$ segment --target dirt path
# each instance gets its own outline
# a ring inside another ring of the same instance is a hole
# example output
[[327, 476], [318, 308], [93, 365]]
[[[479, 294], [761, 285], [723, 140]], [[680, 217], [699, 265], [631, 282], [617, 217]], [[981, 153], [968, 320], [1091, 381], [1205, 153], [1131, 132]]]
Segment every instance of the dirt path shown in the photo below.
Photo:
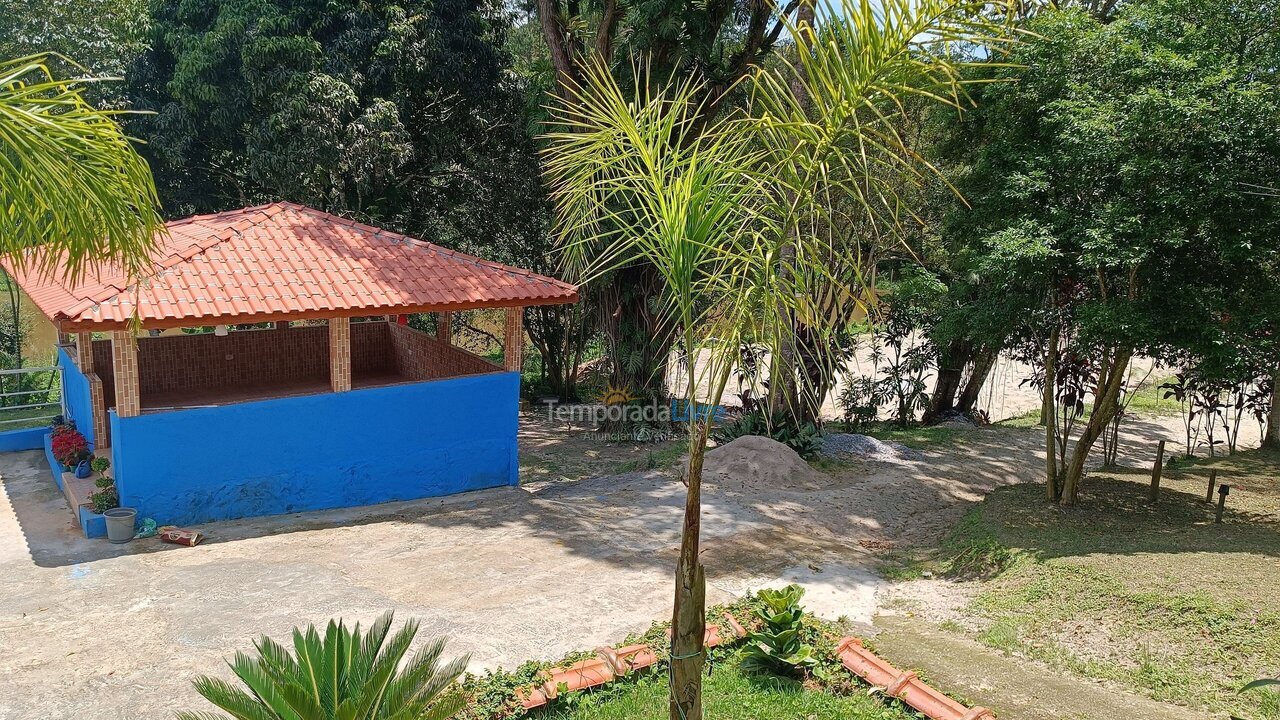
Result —
[[1213, 716], [1154, 701], [1119, 689], [1050, 670], [1034, 662], [997, 653], [971, 640], [900, 615], [880, 615], [875, 620], [877, 648], [892, 662], [901, 667], [919, 668], [938, 686], [964, 692], [968, 701], [993, 709], [1001, 720], [1204, 720]]

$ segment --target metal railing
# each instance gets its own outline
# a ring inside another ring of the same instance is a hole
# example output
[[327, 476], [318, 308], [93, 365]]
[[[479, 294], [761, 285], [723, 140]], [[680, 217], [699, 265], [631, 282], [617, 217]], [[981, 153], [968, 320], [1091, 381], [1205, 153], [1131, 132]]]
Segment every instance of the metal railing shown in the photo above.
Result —
[[0, 369], [0, 432], [46, 424], [59, 414], [66, 416], [65, 400], [62, 383], [61, 368], [53, 366]]

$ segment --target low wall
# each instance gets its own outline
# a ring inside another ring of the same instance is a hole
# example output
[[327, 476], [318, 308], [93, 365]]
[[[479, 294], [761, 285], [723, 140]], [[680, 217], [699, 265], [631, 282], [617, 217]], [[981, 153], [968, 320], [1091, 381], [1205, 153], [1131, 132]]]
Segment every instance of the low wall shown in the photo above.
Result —
[[163, 524], [186, 524], [437, 496], [518, 483], [517, 444], [519, 374], [494, 371], [484, 375], [174, 411], [121, 418], [111, 412], [113, 467], [122, 503]]
[[36, 449], [43, 447], [45, 436], [50, 433], [50, 426], [39, 426], [41, 427], [25, 428], [16, 430], [0, 431], [0, 452], [6, 452]]
[[64, 347], [59, 347], [57, 353], [57, 364], [61, 369], [64, 399], [68, 419], [75, 421], [76, 427], [85, 437], [91, 447], [96, 447], [96, 441], [93, 417], [93, 402], [89, 378], [80, 369]]

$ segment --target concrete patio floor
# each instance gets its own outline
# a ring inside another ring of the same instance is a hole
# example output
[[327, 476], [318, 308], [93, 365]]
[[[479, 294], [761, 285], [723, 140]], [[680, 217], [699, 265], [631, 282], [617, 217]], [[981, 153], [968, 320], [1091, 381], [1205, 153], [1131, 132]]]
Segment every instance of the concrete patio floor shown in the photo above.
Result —
[[[470, 653], [473, 668], [512, 667], [529, 658], [556, 658], [568, 651], [616, 641], [668, 614], [684, 486], [660, 472], [635, 473], [579, 482], [487, 491], [449, 498], [207, 525], [208, 543], [191, 549], [147, 539], [120, 546], [80, 537], [38, 451], [0, 454], [0, 677], [0, 720], [166, 717], [181, 709], [208, 709], [190, 684], [201, 673], [230, 676], [223, 660], [261, 634], [282, 637], [294, 626], [339, 617], [367, 622], [389, 608], [422, 621], [421, 639], [447, 635], [449, 654]], [[927, 451], [925, 461], [906, 465], [853, 464], [788, 487], [763, 487], [740, 478], [707, 478], [703, 528], [709, 602], [723, 601], [764, 585], [800, 580], [810, 590], [805, 603], [820, 614], [869, 621], [875, 608], [876, 579], [871, 539], [907, 544], [934, 539], [971, 503], [997, 485], [1034, 479], [1038, 466], [1035, 434], [976, 428], [950, 449]]]

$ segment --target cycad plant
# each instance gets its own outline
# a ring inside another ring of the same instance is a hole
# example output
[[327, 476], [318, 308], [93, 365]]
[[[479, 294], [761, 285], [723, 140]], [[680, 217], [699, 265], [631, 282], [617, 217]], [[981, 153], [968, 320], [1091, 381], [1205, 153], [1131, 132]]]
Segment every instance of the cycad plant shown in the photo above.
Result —
[[293, 632], [293, 651], [264, 636], [256, 644], [257, 658], [238, 652], [230, 666], [246, 689], [206, 676], [195, 680], [196, 691], [228, 715], [210, 712], [182, 712], [178, 720], [292, 720], [444, 720], [462, 708], [462, 696], [446, 692], [466, 668], [467, 656], [440, 665], [445, 641], [439, 638], [419, 650], [407, 663], [402, 663], [419, 627], [412, 619], [387, 639], [394, 613], [386, 612], [364, 632], [358, 623], [352, 628], [331, 620], [322, 636], [313, 625]]
[[[88, 265], [109, 262], [132, 274], [148, 259], [155, 235], [163, 226], [158, 214], [158, 199], [151, 172], [115, 119], [124, 111], [99, 110], [84, 98], [85, 87], [100, 79], [59, 77], [48, 56], [39, 55], [0, 62], [0, 253], [20, 268], [61, 273], [74, 280]], [[69, 61], [58, 57], [58, 65], [80, 69]], [[29, 255], [23, 251], [36, 247], [43, 251]]]
[[[792, 344], [796, 327], [802, 325], [816, 353], [832, 352], [849, 312], [870, 296], [860, 240], [898, 236], [901, 225], [913, 216], [905, 190], [931, 176], [932, 168], [911, 151], [898, 129], [909, 98], [963, 106], [966, 56], [957, 53], [960, 42], [983, 46], [978, 62], [989, 63], [1007, 36], [993, 3], [962, 0], [848, 0], [826, 8], [817, 27], [791, 28], [799, 62], [788, 71], [761, 69], [748, 79], [751, 113], [704, 124], [698, 111], [704, 88], [697, 79], [665, 85], [666, 92], [652, 91], [643, 63], [636, 69], [633, 93], [624, 91], [606, 66], [595, 64], [552, 105], [552, 119], [559, 128], [547, 136], [545, 171], [556, 207], [557, 227], [570, 269], [583, 282], [636, 263], [652, 266], [664, 281], [660, 310], [689, 358], [687, 380], [673, 391], [690, 407], [719, 404], [745, 342], [777, 349]], [[688, 412], [690, 454], [682, 475], [687, 491], [672, 620], [670, 715], [673, 720], [701, 720], [705, 583], [699, 553], [702, 466], [712, 412]], [[774, 373], [796, 372], [779, 364], [784, 353], [774, 352]], [[816, 357], [815, 368], [834, 368], [837, 363]]]

